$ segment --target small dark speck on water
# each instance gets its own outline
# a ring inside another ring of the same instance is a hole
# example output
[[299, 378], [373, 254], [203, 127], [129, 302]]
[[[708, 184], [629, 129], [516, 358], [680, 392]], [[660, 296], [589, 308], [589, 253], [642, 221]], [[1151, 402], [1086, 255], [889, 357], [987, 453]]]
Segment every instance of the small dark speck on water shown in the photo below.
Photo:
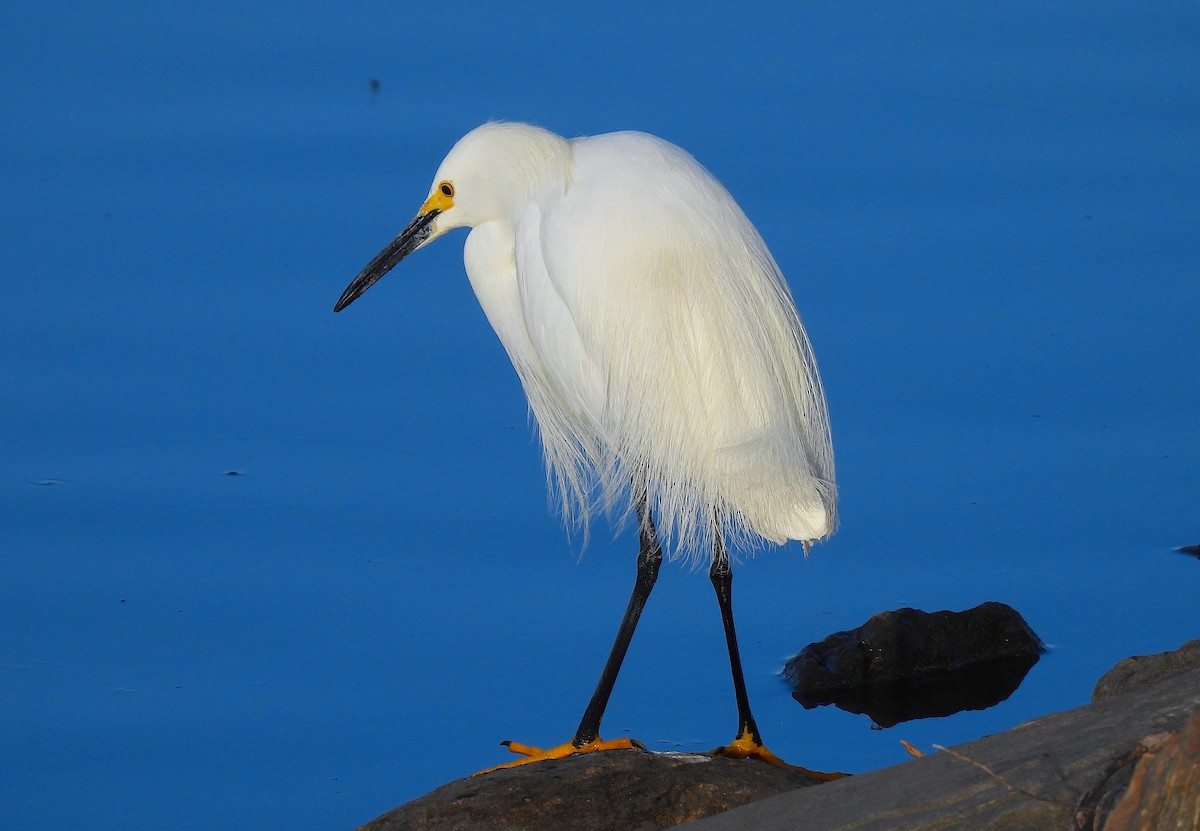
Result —
[[1177, 549], [1179, 552], [1191, 555], [1200, 558], [1200, 543], [1195, 545], [1183, 546]]
[[239, 471], [235, 470], [229, 470], [224, 474], [227, 476], [239, 476], [243, 474]]
[[369, 84], [370, 91], [372, 95], [378, 95], [380, 91], [380, 80], [372, 78], [374, 79], [370, 79]]
[[55, 486], [63, 483], [62, 480], [52, 479], [43, 479], [36, 482], [37, 486]]

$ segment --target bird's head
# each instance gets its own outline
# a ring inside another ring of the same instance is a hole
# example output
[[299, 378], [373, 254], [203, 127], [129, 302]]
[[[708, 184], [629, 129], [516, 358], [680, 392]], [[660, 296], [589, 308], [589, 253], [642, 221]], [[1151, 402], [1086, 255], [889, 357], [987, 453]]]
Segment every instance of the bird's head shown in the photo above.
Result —
[[470, 132], [455, 145], [439, 167], [427, 198], [414, 218], [360, 273], [348, 286], [334, 308], [335, 313], [348, 306], [404, 258], [448, 231], [460, 227], [475, 227], [486, 222], [513, 218], [520, 207], [550, 175], [565, 186], [569, 181], [570, 143], [559, 136], [532, 125], [499, 122], [486, 124]]

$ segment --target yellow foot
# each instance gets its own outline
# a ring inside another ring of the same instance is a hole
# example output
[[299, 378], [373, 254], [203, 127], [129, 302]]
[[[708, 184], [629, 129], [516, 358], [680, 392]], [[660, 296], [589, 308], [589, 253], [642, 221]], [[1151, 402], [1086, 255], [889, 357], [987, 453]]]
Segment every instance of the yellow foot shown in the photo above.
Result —
[[773, 765], [799, 771], [811, 778], [821, 781], [830, 781], [848, 776], [849, 774], [836, 772], [832, 773], [821, 772], [786, 763], [762, 744], [750, 732], [743, 732], [735, 741], [728, 745], [716, 748], [709, 754], [715, 756], [723, 756], [740, 759], [745, 758], [755, 758]]
[[607, 750], [624, 749], [635, 749], [646, 750], [645, 746], [639, 741], [625, 738], [605, 741], [598, 738], [577, 748], [572, 742], [547, 749], [538, 748], [510, 741], [501, 742], [512, 752], [525, 757], [479, 771], [473, 775], [477, 776], [501, 769], [508, 768], [539, 761], [564, 758], [571, 755]]

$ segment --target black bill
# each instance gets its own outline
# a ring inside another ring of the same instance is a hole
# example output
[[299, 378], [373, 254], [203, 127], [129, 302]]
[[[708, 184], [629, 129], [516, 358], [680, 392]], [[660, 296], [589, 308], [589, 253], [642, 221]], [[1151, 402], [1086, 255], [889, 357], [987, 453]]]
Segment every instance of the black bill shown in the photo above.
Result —
[[417, 216], [369, 263], [347, 287], [333, 308], [335, 313], [340, 311], [354, 301], [404, 258], [426, 241], [431, 234], [433, 221], [440, 212], [436, 208]]

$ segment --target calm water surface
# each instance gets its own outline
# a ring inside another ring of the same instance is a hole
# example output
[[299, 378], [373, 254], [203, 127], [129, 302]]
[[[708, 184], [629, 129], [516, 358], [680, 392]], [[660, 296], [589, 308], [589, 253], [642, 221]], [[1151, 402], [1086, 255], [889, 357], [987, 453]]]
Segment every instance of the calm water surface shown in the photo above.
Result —
[[[0, 63], [4, 316], [0, 378], [0, 807], [5, 828], [58, 828], [85, 815], [96, 828], [349, 828], [449, 780], [505, 759], [500, 739], [556, 744], [570, 737], [600, 669], [633, 578], [635, 540], [598, 524], [585, 551], [547, 512], [541, 468], [520, 388], [461, 271], [461, 234], [419, 253], [344, 315], [330, 312], [345, 283], [414, 213], [443, 154], [462, 133], [488, 118], [528, 119], [570, 135], [636, 127], [681, 143], [725, 181], [763, 233], [792, 283], [827, 382], [842, 491], [842, 530], [805, 560], [798, 545], [760, 553], [736, 572], [735, 600], [751, 695], [766, 739], [781, 756], [812, 767], [864, 771], [904, 760], [899, 742], [954, 744], [1086, 701], [1096, 677], [1122, 656], [1170, 649], [1200, 634], [1195, 601], [1200, 564], [1172, 547], [1200, 541], [1200, 329], [1200, 167], [1200, 11], [1193, 4], [1017, 3], [992, 12], [936, 3], [748, 15], [714, 3], [574, 13], [520, 5], [368, 6], [338, 12], [280, 4], [206, 4], [200, 9], [120, 2], [41, 4], [2, 11]], [[889, 608], [962, 609], [987, 599], [1013, 604], [1052, 648], [1010, 699], [992, 710], [874, 730], [865, 716], [799, 708], [775, 673], [802, 646]], [[604, 732], [641, 738], [653, 749], [705, 749], [732, 738], [735, 715], [716, 606], [705, 574], [665, 569], [615, 691]]]

